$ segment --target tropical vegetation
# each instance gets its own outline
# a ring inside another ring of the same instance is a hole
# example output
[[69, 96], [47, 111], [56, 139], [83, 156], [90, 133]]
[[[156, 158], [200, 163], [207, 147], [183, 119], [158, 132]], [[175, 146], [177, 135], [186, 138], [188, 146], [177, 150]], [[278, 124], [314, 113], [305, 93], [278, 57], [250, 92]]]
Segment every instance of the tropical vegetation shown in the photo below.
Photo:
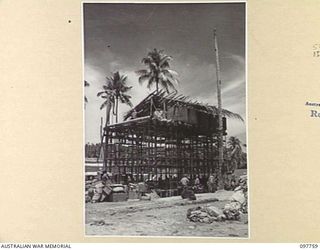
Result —
[[242, 168], [244, 163], [244, 158], [243, 154], [244, 154], [242, 150], [241, 143], [240, 139], [234, 136], [230, 136], [227, 142], [229, 159], [230, 159], [230, 164], [233, 171], [234, 171], [235, 169]]
[[130, 102], [131, 97], [127, 92], [133, 87], [131, 86], [127, 86], [127, 76], [123, 75], [121, 75], [118, 70], [117, 72], [113, 73], [113, 75], [109, 77], [107, 77], [107, 81], [105, 85], [101, 86], [103, 87], [103, 91], [97, 92], [97, 96], [102, 98], [105, 100], [100, 107], [100, 109], [106, 108], [106, 124], [109, 124], [110, 118], [110, 113], [112, 107], [112, 114], [116, 116], [116, 123], [118, 123], [118, 109], [119, 101], [124, 104], [129, 105], [131, 108], [132, 106], [131, 100]]
[[146, 69], [142, 69], [135, 72], [139, 75], [139, 83], [141, 84], [147, 80], [147, 87], [150, 89], [155, 83], [156, 91], [158, 92], [160, 87], [168, 93], [170, 89], [176, 91], [175, 85], [177, 85], [178, 81], [177, 77], [178, 73], [170, 69], [169, 61], [171, 61], [172, 57], [165, 54], [163, 50], [159, 50], [155, 49], [148, 52], [147, 56], [143, 58], [141, 62], [146, 66]]

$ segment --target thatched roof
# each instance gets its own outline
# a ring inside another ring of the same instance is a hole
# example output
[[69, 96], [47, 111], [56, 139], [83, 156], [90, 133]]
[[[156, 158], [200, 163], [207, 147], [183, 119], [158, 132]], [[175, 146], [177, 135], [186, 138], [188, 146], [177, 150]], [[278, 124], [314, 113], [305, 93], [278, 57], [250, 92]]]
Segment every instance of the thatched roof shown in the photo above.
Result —
[[[158, 94], [155, 90], [145, 98], [137, 105], [129, 111], [124, 115], [124, 121], [131, 117], [135, 110], [138, 114], [144, 115], [148, 115], [147, 114], [150, 110], [151, 100], [157, 107], [162, 107], [165, 102], [165, 106], [186, 106], [191, 109], [192, 109], [212, 115], [218, 115], [218, 108], [214, 106], [193, 100], [189, 97], [183, 95], [176, 92], [167, 94], [165, 91], [159, 91]], [[222, 114], [224, 117], [236, 119], [243, 121], [243, 118], [238, 114], [232, 112], [222, 108]]]

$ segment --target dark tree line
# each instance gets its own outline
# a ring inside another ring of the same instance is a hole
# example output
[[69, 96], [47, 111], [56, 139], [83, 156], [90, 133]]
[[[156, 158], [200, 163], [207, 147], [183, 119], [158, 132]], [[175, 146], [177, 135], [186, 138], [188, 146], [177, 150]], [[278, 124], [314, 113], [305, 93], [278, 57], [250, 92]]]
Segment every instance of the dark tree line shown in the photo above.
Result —
[[85, 146], [85, 157], [88, 158], [95, 158], [99, 157], [100, 151], [100, 143], [93, 144], [89, 143], [88, 142]]

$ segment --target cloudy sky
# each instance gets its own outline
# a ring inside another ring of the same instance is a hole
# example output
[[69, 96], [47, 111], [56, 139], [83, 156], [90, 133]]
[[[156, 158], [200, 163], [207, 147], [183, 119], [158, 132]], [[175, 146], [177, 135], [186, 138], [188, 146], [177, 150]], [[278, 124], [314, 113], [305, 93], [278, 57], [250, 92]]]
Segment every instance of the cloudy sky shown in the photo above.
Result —
[[[177, 86], [178, 92], [203, 102], [217, 105], [216, 92], [215, 57], [213, 49], [213, 29], [217, 28], [221, 68], [223, 108], [239, 114], [245, 119], [246, 115], [245, 56], [245, 3], [187, 4], [120, 4], [98, 3], [85, 3], [84, 8], [84, 41], [85, 63], [85, 78], [91, 85], [84, 90], [89, 101], [85, 111], [86, 135], [86, 142], [95, 143], [100, 141], [99, 135], [100, 117], [105, 118], [105, 112], [99, 109], [103, 100], [96, 96], [106, 82], [105, 78], [116, 71], [128, 76], [128, 85], [133, 87], [130, 93], [134, 106], [154, 89], [148, 90], [145, 85], [140, 85], [135, 71], [144, 68], [140, 61], [152, 48], [164, 49], [165, 53], [173, 57], [171, 68], [178, 72], [180, 84]], [[244, 143], [246, 135], [245, 123], [228, 119], [228, 134], [239, 137]], [[119, 104], [120, 121], [129, 107]]]

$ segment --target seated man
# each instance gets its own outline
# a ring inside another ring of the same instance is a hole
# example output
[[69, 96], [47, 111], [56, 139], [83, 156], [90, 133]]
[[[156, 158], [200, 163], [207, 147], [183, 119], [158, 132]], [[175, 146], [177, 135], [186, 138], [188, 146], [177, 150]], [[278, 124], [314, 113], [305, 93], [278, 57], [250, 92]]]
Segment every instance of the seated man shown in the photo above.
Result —
[[181, 185], [182, 183], [183, 188], [187, 187], [190, 181], [189, 180], [187, 177], [187, 175], [183, 175], [185, 176], [180, 180]]

